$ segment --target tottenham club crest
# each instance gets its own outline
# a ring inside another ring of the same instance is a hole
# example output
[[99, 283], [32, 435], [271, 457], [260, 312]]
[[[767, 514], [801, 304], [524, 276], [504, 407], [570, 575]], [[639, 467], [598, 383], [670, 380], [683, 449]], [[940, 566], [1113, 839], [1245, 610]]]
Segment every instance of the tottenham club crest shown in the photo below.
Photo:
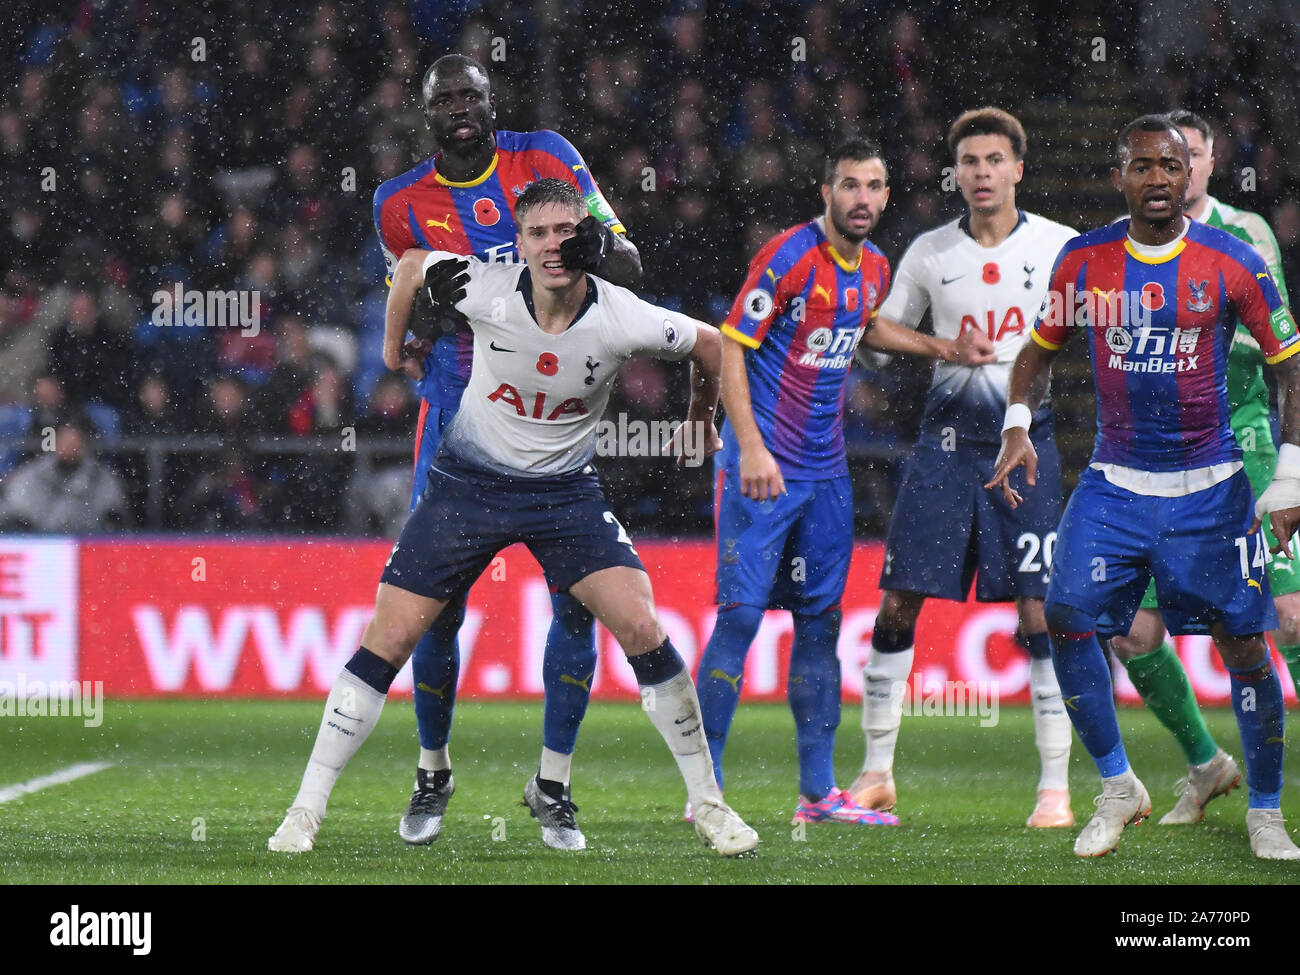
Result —
[[1133, 342], [1132, 336], [1125, 328], [1118, 326], [1112, 326], [1107, 328], [1105, 335], [1106, 342], [1111, 351], [1121, 355], [1126, 354], [1132, 346]]
[[1202, 313], [1209, 310], [1212, 303], [1208, 296], [1208, 280], [1203, 280], [1198, 284], [1189, 277], [1187, 284], [1190, 295], [1187, 304], [1187, 309], [1195, 313]]

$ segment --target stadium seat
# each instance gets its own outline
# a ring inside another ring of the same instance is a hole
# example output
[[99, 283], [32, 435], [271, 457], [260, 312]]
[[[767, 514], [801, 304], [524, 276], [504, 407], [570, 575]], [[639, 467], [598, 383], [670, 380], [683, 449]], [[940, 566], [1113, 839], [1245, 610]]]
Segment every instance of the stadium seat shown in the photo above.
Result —
[[21, 462], [23, 455], [20, 445], [27, 435], [32, 415], [30, 408], [23, 405], [0, 405], [0, 479], [6, 475]]
[[7, 440], [13, 438], [24, 438], [27, 434], [32, 416], [31, 410], [28, 406], [19, 404], [0, 405], [0, 440]]
[[92, 401], [87, 404], [86, 411], [95, 426], [101, 446], [115, 445], [121, 438], [121, 422], [119, 414], [113, 407], [98, 401]]

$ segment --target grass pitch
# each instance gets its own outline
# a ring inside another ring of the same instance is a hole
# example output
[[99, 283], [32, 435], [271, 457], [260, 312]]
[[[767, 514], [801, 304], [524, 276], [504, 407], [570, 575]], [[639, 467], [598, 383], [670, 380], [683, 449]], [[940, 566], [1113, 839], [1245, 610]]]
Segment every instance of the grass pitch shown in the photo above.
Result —
[[[684, 788], [662, 741], [635, 704], [593, 704], [582, 731], [575, 763], [574, 796], [590, 849], [578, 855], [548, 850], [519, 798], [540, 749], [541, 704], [458, 703], [452, 747], [457, 787], [439, 841], [428, 847], [406, 848], [395, 831], [409, 794], [416, 755], [415, 719], [408, 701], [390, 702], [378, 728], [340, 779], [314, 853], [293, 856], [268, 853], [266, 845], [295, 792], [321, 716], [320, 702], [109, 701], [100, 728], [85, 728], [78, 717], [0, 719], [0, 789], [82, 762], [110, 761], [105, 771], [0, 803], [0, 878], [12, 884], [662, 883], [1137, 884], [1295, 883], [1295, 864], [1256, 862], [1244, 833], [1245, 788], [1211, 804], [1206, 821], [1193, 827], [1160, 827], [1154, 821], [1175, 803], [1170, 786], [1186, 770], [1175, 744], [1146, 711], [1121, 711], [1128, 751], [1155, 802], [1152, 819], [1127, 831], [1118, 852], [1095, 861], [1079, 861], [1070, 850], [1077, 829], [1037, 831], [1022, 826], [1032, 804], [1038, 766], [1028, 709], [1003, 707], [998, 727], [981, 728], [976, 718], [905, 717], [896, 759], [902, 827], [790, 826], [797, 785], [792, 719], [783, 706], [745, 704], [738, 713], [727, 755], [727, 799], [762, 836], [757, 855], [726, 862], [702, 846], [681, 818]], [[1099, 784], [1094, 768], [1076, 740], [1072, 765], [1073, 806], [1080, 825], [1089, 817]], [[846, 707], [836, 755], [842, 786], [852, 781], [862, 754], [858, 707]], [[1230, 710], [1206, 715], [1217, 740], [1240, 758], [1240, 744]], [[1287, 784], [1295, 783], [1297, 758], [1289, 754]]]

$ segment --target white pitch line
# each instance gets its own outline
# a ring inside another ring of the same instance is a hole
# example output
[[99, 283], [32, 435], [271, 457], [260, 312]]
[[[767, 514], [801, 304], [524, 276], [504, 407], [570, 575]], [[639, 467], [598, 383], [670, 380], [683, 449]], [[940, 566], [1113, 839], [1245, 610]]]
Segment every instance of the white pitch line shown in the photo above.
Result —
[[7, 802], [27, 794], [36, 792], [55, 785], [67, 783], [111, 767], [111, 763], [103, 762], [88, 762], [73, 765], [55, 772], [20, 783], [0, 788], [0, 803]]

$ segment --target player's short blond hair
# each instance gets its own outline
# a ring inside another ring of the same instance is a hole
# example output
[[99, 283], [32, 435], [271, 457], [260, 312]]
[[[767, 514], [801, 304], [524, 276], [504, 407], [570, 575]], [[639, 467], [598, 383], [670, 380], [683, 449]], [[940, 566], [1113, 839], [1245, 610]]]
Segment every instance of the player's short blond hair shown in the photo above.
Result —
[[958, 144], [965, 138], [976, 135], [1002, 135], [1008, 138], [1014, 155], [1018, 159], [1024, 159], [1027, 143], [1025, 130], [1017, 118], [1007, 111], [991, 106], [987, 106], [963, 112], [952, 124], [947, 135], [947, 146], [956, 160]]

